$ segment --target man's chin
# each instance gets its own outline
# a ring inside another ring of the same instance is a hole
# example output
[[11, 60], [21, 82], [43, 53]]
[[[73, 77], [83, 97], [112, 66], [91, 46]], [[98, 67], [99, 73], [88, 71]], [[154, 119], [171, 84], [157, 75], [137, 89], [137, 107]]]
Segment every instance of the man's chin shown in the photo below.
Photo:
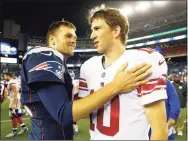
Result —
[[66, 54], [66, 56], [70, 57], [74, 55], [74, 52], [69, 52], [71, 53]]
[[100, 48], [97, 48], [97, 52], [100, 54], [103, 54], [104, 52], [105, 51], [98, 49]]
[[74, 51], [70, 53], [70, 56], [73, 56], [74, 55]]

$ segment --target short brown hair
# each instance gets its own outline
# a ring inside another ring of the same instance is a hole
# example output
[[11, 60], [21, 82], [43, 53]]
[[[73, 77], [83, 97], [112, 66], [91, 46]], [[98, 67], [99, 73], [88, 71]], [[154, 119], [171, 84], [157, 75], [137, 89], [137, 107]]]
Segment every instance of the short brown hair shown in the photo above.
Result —
[[12, 72], [6, 72], [5, 75], [10, 77], [13, 78], [14, 77], [14, 73]]
[[88, 19], [90, 24], [92, 23], [94, 19], [98, 19], [99, 18], [104, 20], [110, 27], [112, 30], [116, 25], [120, 26], [121, 30], [120, 34], [120, 38], [122, 42], [122, 43], [126, 44], [127, 42], [128, 35], [129, 29], [129, 25], [128, 18], [122, 14], [121, 13], [118, 9], [110, 8], [102, 8], [96, 11], [91, 11], [90, 15]]
[[76, 30], [76, 27], [71, 23], [67, 21], [56, 21], [54, 22], [49, 26], [47, 34], [47, 45], [49, 45], [49, 36], [54, 34], [61, 26], [63, 26], [67, 27], [72, 28], [75, 30]]

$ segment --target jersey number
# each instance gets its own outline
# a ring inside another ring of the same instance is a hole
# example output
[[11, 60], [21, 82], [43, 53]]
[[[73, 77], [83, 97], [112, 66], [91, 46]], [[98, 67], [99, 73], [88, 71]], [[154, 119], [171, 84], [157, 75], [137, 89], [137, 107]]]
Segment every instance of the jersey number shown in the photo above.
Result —
[[[103, 121], [103, 117], [105, 113], [104, 108], [104, 106], [103, 106], [99, 109], [97, 111], [97, 116], [96, 127], [101, 133], [106, 135], [109, 136], [113, 136], [117, 134], [119, 130], [119, 123], [120, 109], [120, 105], [119, 96], [117, 96], [111, 100], [110, 117], [109, 116], [110, 120], [110, 125], [108, 126], [104, 126]], [[95, 129], [95, 125], [92, 121], [92, 112], [90, 115], [90, 130], [94, 131]], [[91, 94], [95, 91], [93, 90], [91, 90], [90, 93]]]

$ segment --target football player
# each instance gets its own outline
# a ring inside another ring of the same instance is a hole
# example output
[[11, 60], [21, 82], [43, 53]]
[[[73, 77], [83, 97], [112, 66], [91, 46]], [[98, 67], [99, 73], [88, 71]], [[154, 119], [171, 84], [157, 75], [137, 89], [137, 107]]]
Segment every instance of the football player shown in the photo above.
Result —
[[[28, 129], [25, 125], [23, 121], [22, 116], [20, 110], [20, 101], [19, 86], [18, 81], [15, 79], [13, 79], [13, 73], [7, 72], [9, 73], [5, 73], [5, 81], [6, 79], [8, 81], [7, 85], [7, 89], [9, 94], [9, 98], [10, 102], [9, 107], [9, 117], [11, 118], [12, 126], [12, 132], [5, 136], [8, 137], [14, 137], [27, 131], [28, 131]], [[17, 124], [19, 123], [21, 127], [21, 129], [18, 134], [17, 129]]]
[[128, 67], [125, 69], [129, 69], [140, 63], [147, 63], [152, 64], [152, 75], [146, 79], [150, 81], [125, 94], [124, 93], [120, 93], [110, 101], [105, 103], [102, 107], [97, 110], [94, 110], [90, 116], [90, 130], [91, 140], [149, 140], [148, 133], [151, 124], [152, 131], [151, 140], [167, 140], [167, 131], [165, 102], [164, 102], [167, 97], [166, 92], [166, 84], [165, 77], [167, 73], [167, 65], [163, 56], [157, 52], [149, 48], [126, 50], [125, 47], [127, 41], [129, 28], [128, 20], [125, 15], [122, 15], [119, 10], [111, 8], [96, 8], [95, 10], [91, 10], [89, 21], [91, 25], [91, 38], [94, 42], [94, 46], [101, 55], [93, 57], [88, 60], [82, 65], [80, 73], [80, 80], [79, 97], [84, 97], [90, 95], [96, 91], [109, 84], [113, 79], [117, 70], [125, 61], [128, 62]]

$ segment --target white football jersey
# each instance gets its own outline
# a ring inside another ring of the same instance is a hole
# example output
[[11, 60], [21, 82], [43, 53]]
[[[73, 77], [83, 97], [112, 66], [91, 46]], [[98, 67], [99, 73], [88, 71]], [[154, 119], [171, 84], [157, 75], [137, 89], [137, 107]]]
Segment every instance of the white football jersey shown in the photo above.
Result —
[[149, 82], [126, 94], [119, 94], [113, 99], [98, 110], [93, 112], [90, 116], [90, 130], [91, 140], [148, 140], [148, 132], [150, 127], [148, 121], [144, 112], [144, 105], [163, 99], [167, 99], [166, 90], [166, 84], [165, 77], [167, 73], [167, 65], [165, 60], [163, 56], [157, 52], [151, 49], [139, 49], [137, 50], [128, 50], [123, 53], [115, 62], [105, 69], [102, 64], [102, 56], [96, 56], [91, 58], [82, 65], [80, 73], [79, 93], [79, 97], [84, 97], [96, 91], [113, 80], [117, 70], [126, 62], [128, 62], [128, 67], [125, 69], [130, 69], [136, 65], [144, 62], [152, 64], [151, 72], [153, 72], [151, 76], [147, 78]]
[[[10, 101], [12, 98], [13, 100], [14, 94], [11, 88], [12, 85], [16, 85], [16, 86], [18, 89], [19, 91], [19, 82], [15, 79], [11, 79], [9, 82], [8, 80], [7, 87], [9, 95], [9, 97]], [[18, 99], [20, 99], [20, 95], [18, 93]]]
[[73, 99], [77, 98], [79, 89], [79, 80], [75, 80], [77, 79], [73, 80], [73, 88], [72, 92], [73, 96]]

